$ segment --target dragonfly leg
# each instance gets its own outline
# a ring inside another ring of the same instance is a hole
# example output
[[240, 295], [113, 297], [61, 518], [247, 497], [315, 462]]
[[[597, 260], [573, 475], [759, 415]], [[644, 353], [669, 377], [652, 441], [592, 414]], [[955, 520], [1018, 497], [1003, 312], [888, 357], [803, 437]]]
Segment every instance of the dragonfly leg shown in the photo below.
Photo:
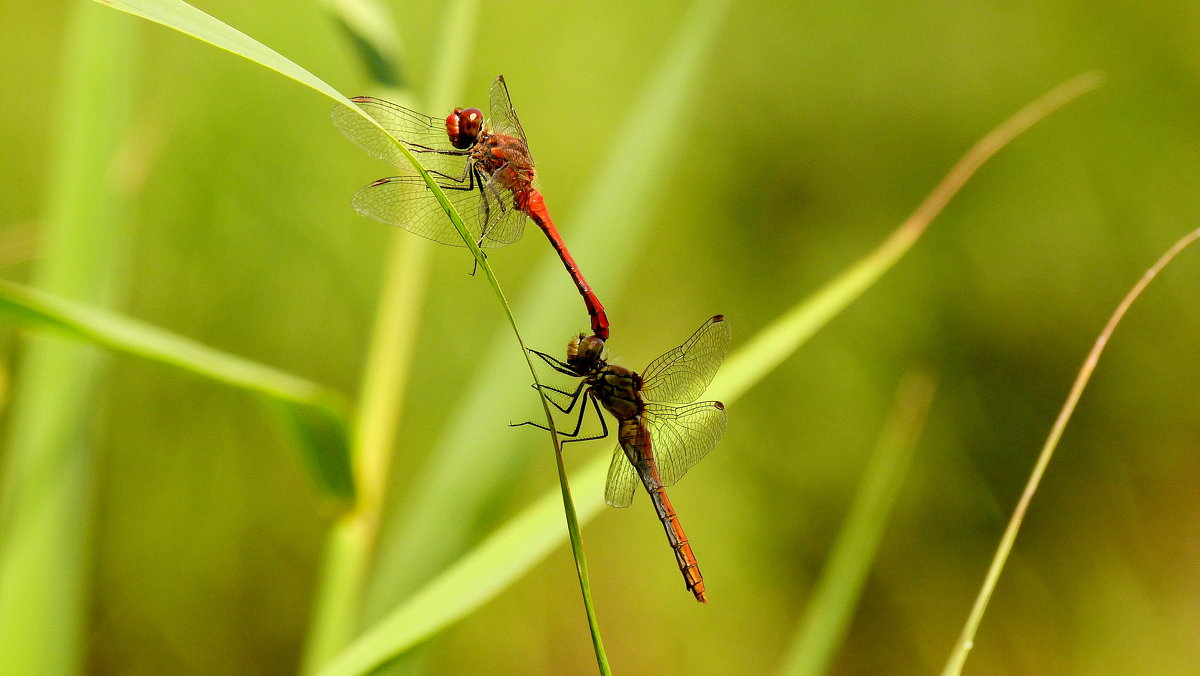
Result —
[[[583, 420], [588, 410], [587, 403], [580, 407], [580, 412], [577, 418], [575, 428], [570, 432], [555, 429], [556, 434], [566, 438], [562, 443], [585, 441], [604, 438], [608, 435], [607, 425], [594, 397], [587, 397], [591, 401], [592, 407], [600, 421], [601, 431], [600, 435], [580, 436]], [[510, 424], [510, 427], [529, 425], [544, 430], [549, 431], [548, 427], [532, 421], [527, 421], [522, 423]], [[555, 402], [547, 398], [548, 401], [564, 412], [569, 412], [569, 409], [574, 407], [574, 402], [565, 410]], [[573, 396], [575, 401], [579, 399], [583, 383], [581, 387], [577, 389]]]
[[483, 213], [481, 233], [478, 245], [482, 248], [482, 243], [492, 230], [507, 214], [510, 209], [516, 208], [512, 205], [506, 205], [503, 198], [507, 190], [499, 182], [496, 177], [509, 169], [507, 162], [503, 167], [487, 174], [489, 180], [483, 181], [484, 174], [477, 168], [472, 172], [476, 177], [481, 194], [481, 206]]
[[562, 434], [567, 438], [562, 443], [578, 442], [602, 439], [608, 436], [608, 428], [604, 416], [600, 410], [599, 404], [595, 396], [590, 396], [590, 400], [597, 417], [601, 425], [601, 434], [583, 437], [578, 436], [587, 407], [586, 403], [581, 409], [576, 428], [573, 435]]
[[[544, 399], [564, 414], [570, 414], [578, 401], [581, 393], [585, 385], [581, 380], [576, 389], [570, 392], [546, 385], [535, 385], [534, 387], [540, 391]], [[547, 394], [551, 392], [557, 394], [567, 397], [570, 403], [566, 407], [560, 404]]]
[[479, 236], [476, 243], [477, 247], [482, 249], [484, 241], [494, 225], [499, 219], [493, 219], [491, 212], [491, 203], [488, 199], [487, 190], [487, 182], [484, 181], [481, 173], [475, 166], [469, 167], [470, 181], [470, 185], [474, 188], [480, 190], [481, 208], [483, 211], [483, 217], [481, 223]]
[[539, 357], [553, 369], [561, 373], [574, 377], [580, 377], [580, 374], [574, 370], [567, 364], [545, 353], [529, 348], [529, 352]]
[[[534, 385], [534, 389], [539, 389], [539, 393], [545, 401], [552, 405], [558, 410], [569, 415], [578, 401], [584, 389], [585, 384], [581, 381], [578, 386], [572, 393], [545, 385]], [[582, 424], [582, 418], [586, 408], [586, 404], [582, 408], [574, 431], [570, 433], [555, 429], [556, 433], [568, 437], [577, 436]], [[546, 394], [548, 392], [553, 392], [570, 398], [570, 404], [565, 407]], [[509, 423], [511, 427], [528, 425], [544, 430], [550, 431], [546, 426], [530, 421], [516, 424]]]
[[470, 155], [470, 150], [448, 150], [411, 142], [405, 141], [403, 143], [411, 151], [419, 154], [423, 154], [427, 153], [432, 154], [456, 156], [466, 156]]
[[438, 184], [445, 190], [474, 190], [473, 186], [469, 184], [464, 185], [465, 178], [451, 176], [435, 170], [427, 170], [430, 174], [438, 179]]
[[[456, 190], [473, 191], [479, 189], [482, 185], [482, 180], [477, 169], [471, 163], [467, 163], [463, 176], [453, 180], [460, 184], [458, 187], [451, 188]], [[488, 225], [488, 217], [486, 217], [481, 227], [480, 235], [476, 241], [476, 245], [480, 250], [481, 255], [483, 259], [487, 259], [488, 255], [483, 249], [484, 243], [487, 233], [490, 229]], [[472, 269], [470, 276], [474, 277], [478, 269], [479, 261], [475, 260]], [[465, 179], [467, 185], [461, 185]], [[486, 202], [484, 206], [486, 214]]]

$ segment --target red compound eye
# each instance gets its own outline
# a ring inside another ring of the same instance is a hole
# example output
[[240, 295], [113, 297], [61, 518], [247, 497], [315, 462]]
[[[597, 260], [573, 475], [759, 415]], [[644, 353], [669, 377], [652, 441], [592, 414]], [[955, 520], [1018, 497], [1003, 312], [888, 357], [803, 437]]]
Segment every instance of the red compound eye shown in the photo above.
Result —
[[456, 108], [446, 119], [446, 127], [448, 136], [452, 145], [459, 149], [467, 149], [475, 144], [482, 129], [483, 115], [479, 109], [470, 108], [466, 109]]

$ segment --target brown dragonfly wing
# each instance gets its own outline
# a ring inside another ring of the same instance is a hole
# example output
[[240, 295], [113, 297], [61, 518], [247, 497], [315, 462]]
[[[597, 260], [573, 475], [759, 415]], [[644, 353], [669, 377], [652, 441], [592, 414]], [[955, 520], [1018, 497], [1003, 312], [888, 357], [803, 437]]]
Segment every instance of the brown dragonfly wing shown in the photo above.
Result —
[[727, 418], [723, 403], [715, 401], [703, 401], [681, 406], [648, 403], [643, 415], [651, 435], [653, 454], [663, 486], [671, 486], [684, 476], [688, 470], [707, 455], [719, 442], [726, 430]]
[[605, 500], [607, 504], [614, 507], [625, 508], [631, 506], [637, 488], [641, 482], [634, 468], [628, 459], [620, 443], [618, 443], [614, 451], [607, 477], [605, 491]]
[[641, 373], [643, 380], [642, 393], [648, 401], [672, 403], [689, 403], [700, 397], [711, 381], [727, 353], [730, 340], [730, 329], [722, 314], [711, 318], [680, 346], [669, 351], [651, 362]]

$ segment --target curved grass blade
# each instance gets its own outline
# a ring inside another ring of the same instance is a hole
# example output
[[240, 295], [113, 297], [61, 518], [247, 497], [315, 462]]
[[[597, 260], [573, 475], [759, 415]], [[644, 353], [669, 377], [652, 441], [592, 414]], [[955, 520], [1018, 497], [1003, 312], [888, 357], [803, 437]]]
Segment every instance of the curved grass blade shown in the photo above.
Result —
[[728, 359], [711, 386], [719, 398], [723, 398], [734, 392], [740, 394], [777, 366], [809, 338], [862, 294], [910, 250], [949, 201], [987, 160], [1015, 138], [1065, 104], [1100, 86], [1103, 81], [1099, 73], [1089, 72], [1071, 79], [1026, 106], [984, 136], [965, 154], [910, 216], [880, 246], [762, 331], [750, 344]]
[[[338, 103], [348, 107], [378, 126], [376, 122], [324, 81], [273, 50], [244, 34], [180, 0], [95, 0], [100, 3], [164, 25], [267, 67], [328, 96]], [[426, 182], [431, 192], [445, 211], [469, 249], [488, 275], [488, 279], [498, 296], [503, 297], [489, 266], [442, 190], [427, 172], [404, 146], [392, 139], [402, 153]], [[294, 421], [306, 420], [306, 416], [297, 415], [289, 417]], [[306, 436], [321, 436], [320, 432], [311, 429]], [[380, 133], [387, 135], [381, 127]]]
[[318, 484], [328, 493], [343, 500], [351, 500], [354, 493], [346, 441], [345, 404], [341, 395], [335, 391], [267, 366], [225, 353], [151, 325], [5, 281], [0, 281], [0, 314], [20, 324], [47, 329], [115, 351], [174, 367], [197, 376], [261, 394], [280, 405], [288, 418], [302, 426], [304, 460], [313, 472]]
[[[241, 32], [181, 0], [94, 0], [102, 4], [147, 19], [191, 36], [276, 71], [329, 97], [340, 104], [348, 107], [379, 128], [381, 134], [386, 135], [386, 131], [333, 87], [277, 52]], [[445, 210], [467, 245], [481, 265], [485, 264], [482, 255], [465, 229], [460, 218], [441, 189], [404, 145], [392, 140], [426, 183], [431, 192]]]
[[[562, 516], [561, 497], [554, 491], [547, 492], [447, 569], [435, 577], [410, 598], [366, 631], [335, 659], [318, 672], [319, 676], [348, 676], [368, 673], [467, 615], [504, 589], [562, 543]], [[586, 523], [604, 508], [601, 498], [607, 467], [606, 463], [594, 463], [584, 470], [575, 474], [575, 486], [589, 496], [580, 502], [579, 519]]]
[[146, 19], [191, 36], [276, 71], [296, 81], [348, 105], [346, 98], [330, 85], [290, 60], [254, 39], [181, 0], [94, 0], [100, 4]]
[[943, 676], [955, 676], [961, 673], [988, 604], [1011, 551], [1025, 515], [1060, 439], [1098, 363], [1100, 356], [1116, 328], [1133, 303], [1164, 267], [1168, 264], [1185, 248], [1200, 238], [1200, 230], [1195, 230], [1179, 240], [1150, 267], [1122, 300], [1104, 327], [1086, 358], [1055, 421], [999, 544], [982, 586], [959, 638], [942, 672]]

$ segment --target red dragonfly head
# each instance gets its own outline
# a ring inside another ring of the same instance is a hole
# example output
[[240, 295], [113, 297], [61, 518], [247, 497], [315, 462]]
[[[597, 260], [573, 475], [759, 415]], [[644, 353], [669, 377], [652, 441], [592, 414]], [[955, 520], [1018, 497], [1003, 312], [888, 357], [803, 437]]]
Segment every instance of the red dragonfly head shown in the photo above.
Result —
[[467, 109], [455, 108], [451, 114], [446, 117], [446, 127], [448, 136], [452, 145], [459, 149], [467, 149], [473, 146], [477, 141], [483, 125], [483, 114], [479, 109], [471, 108]]

